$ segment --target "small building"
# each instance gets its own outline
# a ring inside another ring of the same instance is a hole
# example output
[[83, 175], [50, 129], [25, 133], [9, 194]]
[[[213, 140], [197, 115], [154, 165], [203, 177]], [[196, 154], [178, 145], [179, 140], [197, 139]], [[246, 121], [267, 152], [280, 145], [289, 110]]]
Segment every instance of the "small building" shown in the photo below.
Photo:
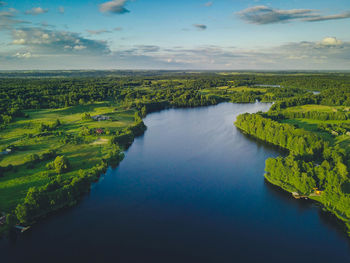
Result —
[[99, 135], [104, 133], [104, 130], [100, 128], [98, 128], [97, 130], [96, 128], [96, 133], [99, 134]]
[[110, 117], [109, 116], [99, 115], [94, 115], [96, 116], [92, 116], [91, 118], [96, 121], [101, 121], [110, 120]]
[[320, 195], [321, 195], [323, 191], [318, 189], [319, 188], [313, 188], [314, 192], [314, 194], [319, 196]]

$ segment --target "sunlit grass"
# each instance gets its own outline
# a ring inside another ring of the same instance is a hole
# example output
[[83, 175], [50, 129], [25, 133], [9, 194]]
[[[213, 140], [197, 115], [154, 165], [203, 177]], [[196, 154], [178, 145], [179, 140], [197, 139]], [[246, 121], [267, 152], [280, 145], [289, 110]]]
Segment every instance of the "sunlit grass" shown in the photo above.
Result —
[[[54, 176], [55, 172], [46, 170], [46, 165], [49, 161], [42, 162], [35, 165], [33, 169], [26, 166], [27, 157], [32, 154], [38, 154], [51, 150], [56, 150], [59, 155], [63, 155], [67, 157], [71, 164], [71, 171], [63, 175], [66, 178], [77, 175], [80, 169], [87, 169], [92, 167], [99, 163], [108, 149], [108, 141], [111, 135], [102, 135], [100, 136], [95, 134], [84, 137], [85, 142], [81, 144], [63, 144], [60, 140], [60, 136], [51, 135], [40, 137], [28, 138], [26, 134], [38, 134], [38, 128], [40, 123], [51, 124], [58, 119], [62, 125], [57, 128], [57, 131], [78, 135], [82, 127], [86, 127], [92, 129], [102, 128], [113, 132], [129, 126], [134, 122], [134, 109], [127, 110], [116, 104], [108, 102], [101, 102], [92, 104], [82, 105], [60, 109], [31, 110], [26, 112], [30, 118], [19, 118], [8, 126], [8, 128], [0, 132], [0, 147], [3, 148], [13, 144], [17, 149], [7, 155], [0, 155], [0, 166], [14, 165], [14, 169], [6, 173], [4, 177], [0, 178], [0, 211], [10, 211], [24, 198], [29, 188], [35, 186], [41, 186], [47, 184], [50, 180], [50, 176]], [[106, 115], [111, 117], [111, 120], [103, 121], [83, 121], [82, 117], [84, 113], [88, 113], [92, 116], [97, 115]], [[96, 141], [101, 141], [104, 143], [92, 143]]]

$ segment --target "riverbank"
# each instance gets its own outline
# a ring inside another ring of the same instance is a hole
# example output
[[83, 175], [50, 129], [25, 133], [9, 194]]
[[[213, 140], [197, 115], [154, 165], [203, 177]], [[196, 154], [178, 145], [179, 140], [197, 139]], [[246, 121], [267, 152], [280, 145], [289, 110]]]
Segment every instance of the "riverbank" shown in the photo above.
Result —
[[[110, 168], [75, 207], [58, 211], [48, 218], [41, 220], [27, 233], [0, 240], [0, 251], [5, 262], [34, 262], [43, 263], [54, 254], [53, 263], [64, 262], [68, 263], [96, 261], [113, 262], [169, 262], [228, 262], [235, 260], [252, 263], [262, 259], [272, 263], [285, 262], [291, 263], [313, 260], [319, 262], [349, 262], [350, 250], [342, 232], [338, 231], [338, 225], [321, 216], [318, 209], [308, 202], [298, 202], [265, 182], [262, 176], [267, 158], [282, 155], [279, 150], [264, 143], [259, 144], [240, 133], [231, 123], [237, 115], [244, 112], [266, 111], [271, 104], [240, 104], [224, 103], [215, 106], [189, 109], [170, 109], [148, 115], [143, 121], [148, 128], [144, 135], [136, 139], [128, 150], [124, 159], [116, 169]], [[65, 253], [60, 253], [63, 243]], [[317, 253], [309, 247], [317, 247]]]
[[[7, 166], [5, 173], [1, 179], [2, 182], [1, 187], [5, 186], [4, 182], [11, 185], [6, 191], [2, 191], [3, 195], [0, 199], [0, 204], [7, 209], [3, 211], [8, 219], [0, 227], [0, 235], [9, 231], [13, 225], [21, 224], [26, 226], [34, 224], [37, 220], [63, 208], [76, 205], [85, 193], [88, 192], [92, 183], [97, 181], [101, 174], [105, 172], [108, 166], [117, 166], [124, 157], [123, 151], [127, 149], [136, 137], [143, 134], [146, 128], [141, 118], [134, 115], [130, 118], [135, 119], [134, 122], [126, 122], [126, 127], [121, 129], [117, 122], [111, 123], [101, 122], [99, 126], [103, 132], [100, 136], [92, 134], [95, 130], [88, 126], [96, 124], [92, 121], [83, 121], [84, 125], [83, 130], [88, 132], [84, 138], [78, 143], [72, 146], [68, 143], [39, 155], [38, 158], [31, 160], [16, 166]], [[20, 186], [25, 187], [23, 184], [14, 183], [22, 179], [19, 173], [27, 170], [29, 166], [31, 167], [32, 177], [28, 176], [24, 178], [28, 184], [32, 185], [27, 192], [17, 192], [18, 200], [14, 199], [14, 187]], [[68, 171], [58, 172], [47, 168], [49, 164], [52, 166], [54, 162], [50, 162], [60, 155], [65, 157], [69, 162], [67, 168]], [[17, 142], [13, 156], [6, 156], [11, 159], [5, 159], [1, 162], [13, 160], [23, 153]], [[50, 138], [44, 135], [43, 140], [58, 140], [54, 137], [62, 137], [61, 131], [56, 134], [51, 134]], [[67, 132], [67, 123], [60, 123], [59, 129]], [[96, 139], [108, 143], [100, 144], [93, 144]], [[110, 130], [114, 126], [117, 130], [110, 135]], [[83, 136], [83, 134], [75, 132], [76, 136]], [[67, 149], [71, 150], [74, 146], [74, 151], [70, 153]], [[22, 140], [22, 143], [28, 143], [28, 140]], [[56, 147], [56, 144], [51, 144], [50, 147]], [[118, 140], [118, 143], [111, 140]], [[10, 196], [6, 200], [6, 195]], [[104, 111], [109, 110], [105, 107]], [[35, 183], [35, 179], [40, 179], [36, 182]]]
[[[335, 210], [328, 207], [327, 208], [327, 203], [325, 203], [320, 196], [315, 196], [309, 195], [306, 197], [311, 200], [318, 203], [320, 205], [320, 209], [321, 209], [325, 212], [327, 212], [335, 217], [341, 222], [343, 223], [344, 229], [347, 233], [347, 235], [350, 241], [350, 219], [346, 218], [342, 216], [341, 212]], [[268, 174], [265, 174], [264, 176], [267, 182], [273, 185], [278, 187], [283, 190], [293, 195], [294, 191], [295, 191], [293, 187], [287, 185], [280, 181], [272, 179]]]
[[[344, 222], [347, 228], [347, 233], [350, 234], [350, 220], [349, 209], [350, 201], [347, 190], [347, 186], [349, 183], [345, 152], [338, 146], [329, 146], [329, 144], [312, 132], [297, 128], [288, 124], [278, 122], [268, 118], [269, 114], [244, 114], [237, 117], [235, 125], [249, 135], [283, 148], [289, 150], [289, 155], [284, 158], [270, 158], [266, 160], [265, 171], [266, 171], [265, 178], [271, 183], [289, 192], [299, 196], [305, 196], [322, 204], [324, 210], [328, 211]], [[313, 194], [317, 191], [320, 194]]]
[[[102, 173], [104, 173], [109, 165], [117, 166], [123, 158], [122, 152], [131, 146], [135, 138], [142, 135], [147, 128], [143, 122], [141, 116], [173, 107], [182, 108], [185, 106], [179, 105], [172, 105], [168, 103], [159, 102], [157, 103], [147, 103], [136, 105], [128, 105], [128, 109], [117, 109], [111, 105], [101, 104], [103, 108], [97, 107], [89, 107], [90, 112], [92, 108], [95, 112], [103, 112], [104, 116], [108, 121], [98, 123], [100, 128], [96, 128], [96, 135], [94, 134], [95, 130], [91, 126], [97, 127], [95, 122], [90, 119], [91, 113], [85, 112], [82, 118], [82, 124], [84, 124], [79, 133], [74, 132], [78, 136], [86, 136], [78, 144], [74, 153], [79, 153], [84, 145], [90, 148], [89, 154], [94, 160], [93, 162], [81, 161], [84, 156], [80, 156], [72, 166], [75, 168], [66, 173], [56, 175], [52, 172], [48, 171], [43, 174], [45, 176], [49, 175], [46, 183], [40, 183], [33, 187], [29, 188], [25, 195], [19, 197], [20, 202], [10, 199], [14, 205], [7, 206], [7, 215], [12, 218], [11, 223], [11, 227], [7, 224], [0, 226], [0, 235], [7, 232], [15, 224], [20, 223], [24, 225], [29, 225], [33, 224], [38, 220], [61, 209], [76, 205], [78, 202], [90, 188], [92, 182], [96, 182]], [[34, 172], [42, 173], [52, 159], [51, 158], [39, 160], [44, 162], [38, 164], [38, 161], [30, 161], [20, 165], [25, 167], [17, 168], [18, 167], [8, 169], [10, 173], [6, 173], [6, 177], [0, 180], [9, 179], [11, 173], [18, 173], [19, 168], [23, 170], [26, 166], [31, 165], [35, 168]], [[69, 113], [74, 112], [78, 112], [74, 118], [70, 113], [70, 121], [80, 122], [79, 117], [83, 111], [79, 109], [67, 109]], [[54, 152], [58, 149], [59, 154], [64, 154], [72, 161], [71, 155], [66, 155], [64, 148], [56, 148]], [[45, 139], [52, 140], [52, 137], [61, 136], [61, 131], [56, 134], [49, 134], [50, 137], [44, 136]], [[59, 124], [59, 128], [68, 131], [64, 127], [68, 124], [64, 122]], [[123, 121], [128, 120], [120, 127], [120, 117], [123, 116]], [[15, 155], [22, 154], [16, 147]], [[214, 100], [208, 104], [217, 104], [218, 102]], [[122, 115], [114, 113], [121, 111]], [[13, 196], [13, 191], [7, 194]], [[133, 122], [128, 119], [132, 116]], [[92, 149], [98, 149], [97, 153]], [[127, 115], [123, 114], [127, 110]], [[69, 199], [64, 197], [69, 195]], [[53, 157], [58, 156], [54, 153]], [[97, 133], [101, 133], [99, 137]]]

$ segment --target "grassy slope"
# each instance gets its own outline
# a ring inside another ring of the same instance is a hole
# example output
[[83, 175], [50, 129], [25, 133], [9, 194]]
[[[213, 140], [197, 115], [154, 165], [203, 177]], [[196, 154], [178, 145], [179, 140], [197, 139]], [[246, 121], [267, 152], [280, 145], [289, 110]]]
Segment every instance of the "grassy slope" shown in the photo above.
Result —
[[[318, 120], [302, 118], [296, 119], [287, 119], [281, 122], [292, 124], [309, 131], [315, 132], [315, 133], [331, 143], [333, 145], [340, 144], [340, 146], [344, 148], [348, 151], [350, 151], [350, 136], [347, 135], [333, 136], [327, 132], [319, 130], [317, 127], [320, 124], [333, 124], [350, 123], [350, 120]], [[327, 112], [344, 111], [348, 111], [350, 107], [337, 106], [313, 105], [305, 105], [301, 106], [291, 107], [284, 110], [286, 112], [303, 112], [312, 111]]]
[[[6, 166], [10, 164], [17, 167], [13, 170], [5, 174], [5, 177], [0, 178], [0, 211], [9, 212], [24, 198], [29, 187], [36, 186], [40, 186], [48, 183], [50, 174], [46, 171], [45, 166], [48, 161], [38, 164], [32, 169], [27, 169], [24, 164], [27, 156], [33, 153], [39, 154], [48, 150], [53, 149], [57, 150], [59, 155], [64, 155], [70, 160], [72, 167], [71, 171], [63, 176], [69, 177], [74, 175], [81, 169], [90, 168], [100, 162], [104, 149], [106, 143], [109, 136], [105, 135], [100, 136], [94, 135], [87, 136], [87, 142], [79, 145], [71, 144], [61, 144], [59, 138], [53, 135], [49, 136], [32, 138], [26, 138], [24, 134], [35, 134], [40, 123], [48, 124], [53, 122], [58, 118], [62, 124], [58, 130], [71, 134], [78, 134], [82, 127], [95, 128], [104, 128], [113, 131], [122, 129], [132, 124], [134, 120], [134, 110], [127, 110], [123, 109], [118, 105], [105, 102], [93, 104], [57, 109], [27, 111], [29, 119], [21, 118], [10, 124], [9, 128], [0, 132], [0, 148], [4, 147], [10, 144], [15, 145], [20, 149], [8, 155], [2, 155], [0, 158], [0, 166]], [[82, 121], [81, 116], [86, 112], [92, 115], [103, 114], [111, 117], [113, 121]], [[94, 143], [100, 138], [104, 139]]]

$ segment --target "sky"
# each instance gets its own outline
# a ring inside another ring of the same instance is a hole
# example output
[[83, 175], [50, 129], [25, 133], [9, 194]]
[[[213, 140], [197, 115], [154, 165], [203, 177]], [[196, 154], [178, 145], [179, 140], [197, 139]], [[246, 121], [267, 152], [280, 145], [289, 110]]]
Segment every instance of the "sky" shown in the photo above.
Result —
[[211, 0], [111, 0], [38, 0], [0, 0], [0, 70], [109, 69], [217, 70], [350, 70], [350, 0]]

